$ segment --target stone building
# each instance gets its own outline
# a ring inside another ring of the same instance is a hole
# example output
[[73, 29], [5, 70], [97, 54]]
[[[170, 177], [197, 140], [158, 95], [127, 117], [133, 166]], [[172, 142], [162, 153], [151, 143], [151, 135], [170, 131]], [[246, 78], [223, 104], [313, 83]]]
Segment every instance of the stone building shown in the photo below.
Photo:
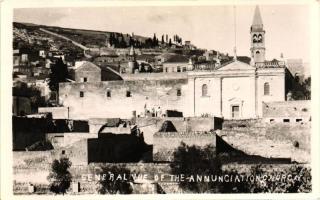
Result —
[[83, 63], [75, 68], [75, 81], [78, 82], [100, 82], [101, 80], [101, 69], [97, 66], [90, 62], [83, 62]]
[[307, 100], [299, 100], [301, 101], [271, 102], [267, 103], [263, 103], [263, 118], [264, 122], [271, 123], [307, 123], [311, 121], [311, 112], [310, 107], [311, 101]]
[[[87, 63], [76, 71], [76, 77], [83, 78], [87, 77], [87, 81], [72, 83], [61, 83], [59, 91], [60, 98], [63, 102], [63, 105], [70, 108], [70, 116], [73, 118], [116, 117], [125, 118], [135, 116], [146, 116], [147, 113], [159, 108], [164, 111], [169, 110], [175, 110], [183, 112], [183, 116], [216, 116], [228, 119], [244, 119], [262, 117], [262, 112], [263, 102], [285, 101], [286, 91], [286, 75], [288, 72], [283, 62], [277, 61], [265, 61], [265, 34], [259, 9], [260, 8], [256, 7], [250, 35], [251, 47], [251, 60], [250, 64], [239, 61], [235, 55], [233, 61], [219, 65], [212, 70], [198, 70], [188, 71], [180, 74], [187, 74], [182, 78], [176, 79], [168, 78], [168, 80], [162, 79], [165, 77], [174, 76], [181, 73], [165, 73], [157, 79], [155, 75], [152, 80], [145, 76], [140, 79], [115, 81], [101, 81], [98, 68]], [[133, 67], [134, 54], [131, 52], [132, 60], [129, 65]], [[178, 70], [177, 65], [175, 65], [177, 71], [184, 71], [183, 66]], [[188, 67], [189, 63], [183, 61]]]
[[188, 57], [183, 56], [179, 55], [181, 56], [173, 56], [168, 59], [162, 64], [163, 66], [163, 73], [164, 73], [179, 72], [177, 73], [190, 71], [194, 68], [193, 67], [191, 59], [186, 58]]

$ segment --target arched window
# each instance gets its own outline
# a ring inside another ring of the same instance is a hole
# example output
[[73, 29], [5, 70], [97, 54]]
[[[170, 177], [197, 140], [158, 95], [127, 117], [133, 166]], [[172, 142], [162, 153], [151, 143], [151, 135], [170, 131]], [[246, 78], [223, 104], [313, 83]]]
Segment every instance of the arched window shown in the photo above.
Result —
[[207, 84], [203, 84], [202, 87], [202, 96], [207, 96], [208, 88]]
[[262, 43], [262, 35], [260, 33], [258, 36], [258, 42], [261, 43]]
[[260, 54], [260, 52], [258, 51], [256, 51], [256, 54]]
[[258, 38], [256, 34], [254, 34], [253, 37], [253, 43], [256, 43], [258, 40]]
[[177, 72], [181, 72], [181, 67], [179, 66], [177, 66]]
[[264, 84], [264, 95], [269, 95], [270, 93], [270, 86], [268, 82], [267, 82], [265, 83]]
[[106, 96], [109, 98], [111, 98], [111, 91], [109, 90], [107, 90]]
[[181, 96], [181, 89], [177, 89], [177, 96]]

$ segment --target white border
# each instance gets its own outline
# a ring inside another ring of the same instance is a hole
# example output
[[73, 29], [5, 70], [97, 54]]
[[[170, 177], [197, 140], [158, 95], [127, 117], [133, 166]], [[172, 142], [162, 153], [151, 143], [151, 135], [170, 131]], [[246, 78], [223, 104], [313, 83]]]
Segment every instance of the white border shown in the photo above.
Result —
[[[319, 55], [319, 38], [320, 34], [319, 29], [319, 1], [313, 0], [273, 0], [265, 1], [241, 0], [194, 1], [142, 1], [115, 1], [66, 0], [4, 0], [0, 1], [0, 11], [1, 49], [0, 53], [1, 69], [0, 76], [1, 90], [1, 105], [0, 109], [1, 117], [0, 131], [1, 137], [1, 199], [98, 199], [156, 199], [160, 198], [177, 199], [268, 199], [288, 199], [292, 200], [301, 199], [315, 199], [320, 196], [320, 192], [319, 153], [320, 138], [319, 135], [319, 104], [320, 100], [319, 95], [319, 71], [320, 64]], [[311, 58], [310, 63], [312, 78], [312, 145], [311, 143], [312, 151], [312, 179], [313, 191], [309, 194], [304, 194], [300, 193], [296, 194], [191, 194], [183, 195], [177, 194], [155, 195], [116, 195], [112, 196], [96, 195], [67, 195], [63, 196], [43, 195], [29, 195], [13, 196], [12, 191], [12, 136], [11, 132], [12, 128], [11, 120], [12, 90], [12, 30], [13, 8], [53, 7], [80, 7], [127, 6], [183, 6], [218, 5], [231, 5], [235, 4], [250, 5], [258, 4], [262, 5], [271, 4], [307, 4], [311, 7], [310, 11], [310, 19], [305, 19], [311, 29], [311, 35], [310, 46]]]

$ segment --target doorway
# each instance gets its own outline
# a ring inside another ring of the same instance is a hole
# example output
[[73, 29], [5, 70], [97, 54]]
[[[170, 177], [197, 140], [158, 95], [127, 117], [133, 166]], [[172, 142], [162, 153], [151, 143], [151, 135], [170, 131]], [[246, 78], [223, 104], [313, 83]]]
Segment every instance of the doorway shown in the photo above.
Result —
[[239, 110], [239, 105], [233, 105], [231, 108], [232, 114], [232, 118], [239, 118], [239, 112], [240, 108]]

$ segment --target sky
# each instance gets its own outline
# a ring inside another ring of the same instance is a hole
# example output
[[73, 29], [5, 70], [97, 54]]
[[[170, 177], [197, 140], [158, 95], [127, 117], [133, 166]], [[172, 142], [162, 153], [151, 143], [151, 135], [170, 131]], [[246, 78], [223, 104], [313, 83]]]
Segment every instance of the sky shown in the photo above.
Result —
[[[60, 8], [20, 8], [14, 10], [14, 22], [28, 22], [38, 24], [71, 28], [76, 28], [128, 33], [132, 33], [139, 35], [152, 37], [155, 32], [160, 40], [162, 34], [167, 34], [170, 36], [177, 34], [182, 37], [183, 41], [188, 40], [199, 48], [212, 49], [232, 55], [235, 44], [237, 48], [237, 55], [250, 56], [250, 27], [252, 23], [254, 13], [255, 5], [238, 5], [235, 7], [231, 5], [215, 5], [211, 6], [181, 6], [125, 7], [94, 7]], [[266, 34], [266, 58], [270, 60], [274, 58], [279, 58], [281, 53], [287, 58], [302, 58], [305, 62], [309, 62], [310, 44], [310, 39], [309, 9], [308, 5], [261, 5], [260, 10]]]

